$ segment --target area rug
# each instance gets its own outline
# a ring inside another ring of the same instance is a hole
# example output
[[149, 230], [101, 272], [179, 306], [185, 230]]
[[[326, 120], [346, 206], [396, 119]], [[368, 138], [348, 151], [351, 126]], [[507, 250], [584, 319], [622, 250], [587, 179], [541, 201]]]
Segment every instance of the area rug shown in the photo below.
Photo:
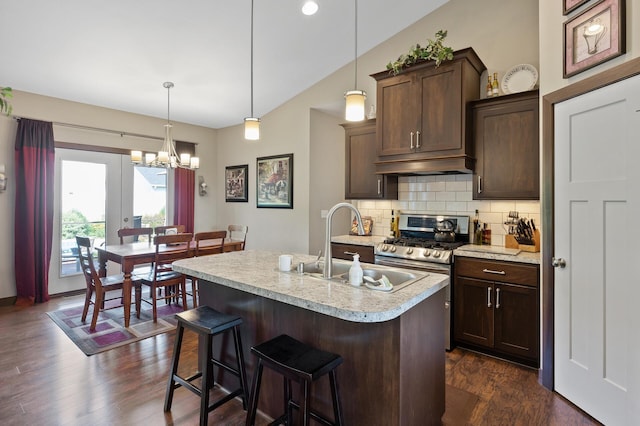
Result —
[[[129, 328], [124, 328], [124, 310], [120, 308], [111, 309], [100, 312], [95, 331], [90, 331], [91, 316], [93, 312], [93, 306], [90, 307], [85, 324], [81, 320], [83, 305], [75, 306], [46, 313], [82, 351], [88, 356], [92, 355], [135, 342], [175, 329], [176, 325], [175, 314], [183, 311], [181, 305], [167, 304], [163, 301], [159, 301], [157, 312], [157, 323], [153, 322], [151, 305], [143, 302], [140, 317], [136, 318], [135, 311], [130, 314], [130, 324]], [[192, 306], [191, 298], [187, 299], [187, 306]]]

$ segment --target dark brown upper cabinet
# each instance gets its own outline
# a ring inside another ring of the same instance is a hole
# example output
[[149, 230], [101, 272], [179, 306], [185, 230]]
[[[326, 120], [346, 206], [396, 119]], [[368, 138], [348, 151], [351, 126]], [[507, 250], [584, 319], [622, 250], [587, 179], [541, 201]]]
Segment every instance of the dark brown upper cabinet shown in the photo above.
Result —
[[348, 123], [342, 124], [345, 130], [345, 199], [398, 199], [398, 176], [376, 174], [375, 164], [377, 160], [376, 145], [376, 119], [370, 119], [362, 122]]
[[386, 71], [371, 75], [377, 80], [377, 153], [379, 158], [375, 168], [378, 173], [406, 173], [471, 172], [473, 168], [473, 147], [466, 137], [467, 114], [466, 103], [479, 98], [480, 76], [486, 68], [473, 49], [467, 48], [454, 53], [454, 60], [442, 62], [437, 68], [434, 61], [423, 62], [412, 66], [395, 76]]
[[479, 200], [511, 199], [516, 200], [539, 200], [539, 94], [536, 90], [476, 101], [470, 104], [473, 125], [471, 137], [475, 145], [476, 155], [476, 162], [473, 185], [473, 198]]

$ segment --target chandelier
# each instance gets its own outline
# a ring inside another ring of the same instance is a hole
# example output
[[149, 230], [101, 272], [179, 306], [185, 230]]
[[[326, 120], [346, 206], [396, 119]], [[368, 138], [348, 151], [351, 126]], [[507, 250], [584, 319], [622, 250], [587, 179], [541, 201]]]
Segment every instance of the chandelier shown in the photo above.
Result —
[[[189, 153], [182, 153], [178, 156], [171, 133], [172, 125], [170, 121], [170, 89], [174, 87], [174, 83], [170, 82], [164, 82], [163, 87], [167, 89], [167, 124], [165, 124], [165, 135], [162, 147], [157, 154], [151, 153], [145, 153], [144, 158], [144, 164], [148, 166], [156, 167], [199, 169], [199, 157], [191, 157]], [[142, 151], [131, 151], [131, 161], [135, 164], [143, 164], [143, 158]]]

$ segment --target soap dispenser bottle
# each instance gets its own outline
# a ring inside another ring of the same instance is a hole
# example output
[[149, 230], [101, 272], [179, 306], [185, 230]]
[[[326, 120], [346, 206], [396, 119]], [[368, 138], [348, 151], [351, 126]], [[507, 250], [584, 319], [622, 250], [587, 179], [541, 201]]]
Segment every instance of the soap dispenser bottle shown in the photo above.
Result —
[[363, 271], [359, 261], [359, 254], [355, 253], [353, 256], [353, 262], [349, 270], [349, 281], [351, 285], [356, 286], [360, 286], [363, 281]]

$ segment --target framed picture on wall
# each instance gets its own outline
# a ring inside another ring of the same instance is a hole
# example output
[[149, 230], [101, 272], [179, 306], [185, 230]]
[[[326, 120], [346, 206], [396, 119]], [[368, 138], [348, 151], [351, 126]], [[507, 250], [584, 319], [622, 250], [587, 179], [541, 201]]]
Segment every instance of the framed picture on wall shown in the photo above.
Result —
[[257, 207], [262, 208], [293, 208], [293, 154], [257, 158]]
[[564, 23], [564, 78], [570, 77], [625, 53], [626, 49], [625, 38], [625, 5], [624, 0], [602, 0]]
[[227, 166], [225, 172], [225, 202], [248, 202], [248, 165], [239, 165], [237, 166]]
[[563, 14], [566, 15], [568, 14], [582, 5], [588, 2], [590, 0], [563, 0]]

